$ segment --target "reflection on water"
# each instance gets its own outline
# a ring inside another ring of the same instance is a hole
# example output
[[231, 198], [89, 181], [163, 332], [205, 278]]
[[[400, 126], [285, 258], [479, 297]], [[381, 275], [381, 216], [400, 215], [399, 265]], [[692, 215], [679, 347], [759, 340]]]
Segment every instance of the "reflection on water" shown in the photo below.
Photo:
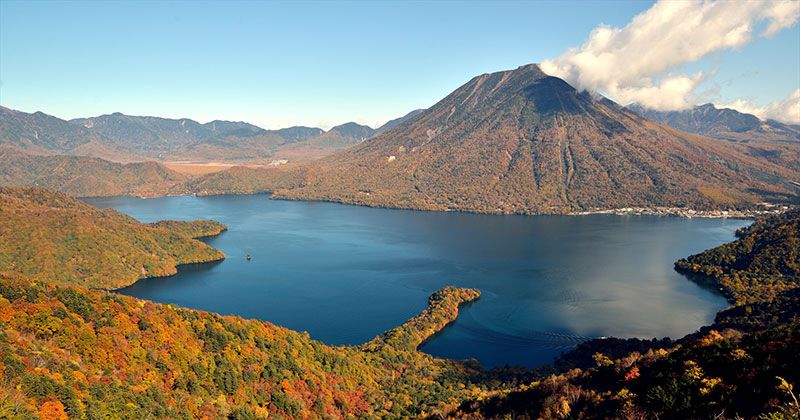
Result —
[[560, 217], [497, 216], [376, 209], [327, 203], [276, 201], [261, 195], [247, 196], [92, 199], [89, 203], [103, 207], [114, 207], [145, 222], [168, 218], [183, 220], [212, 218], [227, 224], [230, 230], [206, 241], [227, 255], [223, 263], [182, 267], [175, 277], [143, 280], [120, 291], [133, 296], [221, 313], [261, 319], [308, 333], [329, 344], [359, 344], [425, 309], [428, 294], [448, 284], [481, 289], [482, 298], [462, 311], [458, 321], [423, 345], [423, 350], [441, 357], [475, 358], [488, 366], [507, 364], [539, 365], [586, 339], [599, 336], [646, 337], [681, 336], [710, 321], [726, 303], [720, 295], [686, 279], [672, 269], [674, 260], [733, 239], [733, 233], [747, 221], [610, 216]]

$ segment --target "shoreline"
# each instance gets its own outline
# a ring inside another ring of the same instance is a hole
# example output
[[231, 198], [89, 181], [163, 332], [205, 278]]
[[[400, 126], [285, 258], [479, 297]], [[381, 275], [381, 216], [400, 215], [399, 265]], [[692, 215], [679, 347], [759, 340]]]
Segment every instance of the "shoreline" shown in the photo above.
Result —
[[[411, 350], [421, 352], [436, 358], [461, 362], [468, 362], [475, 359], [451, 359], [435, 356], [421, 350], [424, 345], [440, 334], [458, 319], [461, 309], [465, 309], [478, 301], [481, 293], [477, 289], [458, 288], [449, 286], [438, 290], [430, 296], [428, 306], [420, 313], [401, 324], [383, 332], [368, 342], [343, 346], [373, 351], [389, 345], [398, 349], [398, 342], [405, 342], [401, 347], [405, 347], [411, 344]], [[679, 208], [647, 208], [641, 207], [590, 211], [577, 213], [563, 214], [565, 216], [604, 215], [624, 216], [629, 215], [678, 217], [750, 219], [756, 215], [771, 214], [786, 211], [782, 209], [747, 213], [743, 211], [697, 211]], [[213, 264], [221, 262], [227, 258], [223, 257], [215, 260], [177, 264], [175, 273], [167, 275], [143, 277], [128, 285], [114, 289], [99, 289], [140, 299], [120, 292], [142, 280], [168, 278], [178, 274], [178, 270], [185, 266]], [[467, 291], [466, 298], [456, 298], [457, 302], [449, 302], [445, 305], [441, 305], [430, 300], [439, 293], [458, 296]], [[440, 319], [432, 323], [428, 320], [420, 326], [419, 321], [434, 312], [440, 312], [443, 306], [449, 309], [451, 316], [446, 319]], [[728, 305], [715, 312], [715, 317], [721, 312], [735, 306], [735, 304], [722, 288], [714, 287], [724, 298]], [[629, 338], [646, 340], [653, 337], [638, 336], [625, 338], [610, 336], [588, 338], [585, 342], [615, 338], [624, 340]], [[713, 321], [701, 324], [696, 331], [680, 337], [667, 337], [674, 341], [678, 341], [712, 325]], [[227, 229], [215, 234], [192, 238], [198, 240], [218, 236]], [[276, 198], [275, 200], [292, 201], [321, 202], [320, 200], [300, 200]], [[265, 195], [272, 200], [270, 193], [258, 193], [254, 194], [227, 194], [221, 195]], [[685, 277], [685, 281], [693, 281], [687, 273], [677, 270]], [[334, 201], [321, 201], [344, 205], [355, 205]], [[543, 366], [554, 367], [555, 359]], [[515, 367], [529, 369], [538, 369], [520, 365]], [[385, 208], [391, 210], [421, 210]], [[481, 369], [490, 370], [479, 363]], [[185, 305], [186, 309], [199, 310]], [[333, 345], [324, 342], [320, 340], [322, 344]], [[681, 211], [688, 214], [682, 216]], [[470, 297], [471, 292], [477, 293]], [[272, 321], [258, 319], [268, 322]]]
[[[463, 209], [428, 209], [408, 207], [396, 207], [381, 205], [374, 205], [327, 199], [299, 199], [280, 196], [275, 198], [271, 193], [260, 193], [270, 195], [270, 199], [274, 200], [293, 201], [322, 202], [389, 210], [404, 210], [443, 213], [460, 213], [496, 216], [577, 216], [600, 215], [635, 216], [663, 216], [689, 218], [752, 219], [766, 215], [775, 215], [784, 213], [792, 208], [789, 204], [771, 205], [763, 209], [735, 210], [726, 209], [706, 210], [700, 210], [678, 207], [636, 207], [601, 209], [566, 212], [542, 212], [538, 213], [530, 212], [492, 212]], [[211, 196], [212, 194], [206, 195], [194, 195], [198, 197]], [[215, 195], [223, 196], [232, 194], [214, 194]], [[233, 194], [234, 195], [248, 195], [246, 194]]]
[[747, 210], [698, 210], [686, 208], [674, 207], [634, 207], [610, 209], [602, 209], [568, 213], [567, 215], [576, 216], [594, 215], [599, 214], [625, 216], [661, 216], [691, 218], [739, 219], [753, 219], [757, 217], [769, 215], [777, 215], [787, 211], [791, 208], [785, 205], [781, 206], [776, 205], [770, 208]]
[[[151, 279], [168, 278], [179, 274], [179, 270], [183, 267], [198, 265], [213, 264], [220, 263], [228, 257], [222, 251], [207, 244], [204, 240], [218, 236], [227, 231], [227, 226], [223, 224], [221, 229], [210, 233], [210, 234], [193, 237], [189, 236], [190, 239], [195, 240], [204, 244], [213, 250], [219, 253], [219, 257], [205, 260], [184, 262], [176, 263], [173, 267], [174, 272], [169, 274], [141, 277], [123, 286], [114, 288], [97, 288], [91, 290], [100, 290], [113, 293], [119, 293], [128, 296], [120, 291], [136, 284], [141, 281]], [[142, 223], [145, 225], [156, 228], [155, 224], [161, 222], [175, 222], [172, 220], [163, 220], [151, 223]]]
[[463, 209], [429, 209], [409, 207], [397, 207], [350, 202], [341, 200], [322, 199], [296, 198], [277, 196], [271, 191], [260, 191], [248, 193], [235, 192], [227, 193], [197, 193], [154, 195], [141, 196], [135, 195], [82, 196], [77, 199], [128, 198], [151, 199], [173, 197], [213, 197], [266, 195], [271, 200], [329, 203], [389, 210], [403, 210], [444, 213], [461, 213], [498, 216], [577, 216], [600, 215], [635, 216], [653, 216], [691, 218], [731, 219], [742, 219], [749, 220], [764, 216], [781, 214], [794, 207], [790, 204], [777, 204], [759, 203], [760, 208], [740, 210], [736, 209], [720, 209], [702, 210], [680, 207], [656, 206], [650, 207], [599, 208], [588, 210], [550, 213], [544, 212], [537, 213], [531, 212], [492, 212]]

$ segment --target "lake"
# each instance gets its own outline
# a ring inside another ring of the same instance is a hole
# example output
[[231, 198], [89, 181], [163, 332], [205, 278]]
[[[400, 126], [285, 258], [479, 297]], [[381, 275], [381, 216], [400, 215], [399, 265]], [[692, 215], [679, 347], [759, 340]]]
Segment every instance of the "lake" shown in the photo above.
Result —
[[479, 288], [483, 296], [463, 309], [457, 321], [423, 345], [422, 350], [436, 356], [460, 359], [475, 358], [488, 367], [510, 364], [533, 367], [551, 362], [555, 356], [589, 338], [604, 336], [631, 337], [680, 337], [712, 321], [716, 312], [728, 304], [720, 294], [696, 284], [672, 269], [675, 260], [734, 239], [734, 231], [750, 222], [739, 220], [604, 215], [582, 216], [503, 216], [379, 209], [329, 203], [271, 200], [265, 195], [238, 196], [86, 199], [93, 206], [116, 209], [145, 222], [167, 219], [215, 219], [228, 225], [229, 231], [205, 241], [227, 254], [224, 262], [182, 267], [176, 276], [143, 280], [119, 292], [134, 297], [220, 313], [260, 319], [300, 331], [329, 344], [359, 344], [421, 312], [426, 306], [429, 294], [446, 285]]

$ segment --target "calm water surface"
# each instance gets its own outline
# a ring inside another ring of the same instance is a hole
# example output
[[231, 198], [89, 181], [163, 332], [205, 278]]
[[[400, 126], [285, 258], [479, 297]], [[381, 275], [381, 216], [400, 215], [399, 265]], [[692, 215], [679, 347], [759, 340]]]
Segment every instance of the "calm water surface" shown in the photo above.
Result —
[[747, 221], [619, 216], [498, 216], [377, 209], [328, 203], [279, 201], [259, 195], [246, 196], [91, 199], [90, 205], [115, 208], [144, 222], [166, 219], [185, 220], [211, 218], [227, 224], [230, 230], [206, 242], [226, 253], [227, 259], [220, 263], [182, 268], [175, 277], [142, 280], [120, 292], [140, 298], [263, 320], [305, 332], [328, 344], [360, 344], [424, 310], [428, 295], [445, 285], [480, 288], [483, 297], [463, 310], [458, 320], [423, 346], [424, 351], [443, 358], [477, 358], [485, 367], [509, 364], [536, 366], [551, 362], [553, 357], [586, 339], [600, 336], [645, 337], [682, 336], [711, 321], [715, 313], [727, 304], [721, 296], [690, 281], [673, 270], [674, 260], [732, 240], [734, 231]]

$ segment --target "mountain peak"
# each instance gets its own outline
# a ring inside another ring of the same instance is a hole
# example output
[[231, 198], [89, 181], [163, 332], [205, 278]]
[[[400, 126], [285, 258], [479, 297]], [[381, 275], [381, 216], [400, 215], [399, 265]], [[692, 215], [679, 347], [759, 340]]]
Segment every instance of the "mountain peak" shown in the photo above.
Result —
[[776, 187], [774, 179], [790, 179], [794, 172], [742, 154], [711, 139], [685, 134], [634, 116], [612, 101], [576, 89], [563, 80], [546, 74], [533, 63], [510, 70], [476, 76], [425, 111], [374, 138], [314, 163], [314, 180], [305, 186], [277, 193], [279, 197], [329, 200], [370, 205], [435, 210], [462, 210], [496, 213], [562, 213], [588, 209], [657, 206], [711, 207], [764, 199], [755, 191], [788, 191], [787, 183]]
[[669, 111], [661, 111], [650, 109], [636, 105], [628, 105], [628, 109], [648, 119], [663, 123], [681, 130], [727, 140], [800, 140], [800, 131], [788, 125], [769, 120], [763, 121], [754, 115], [742, 112], [729, 108], [719, 108], [712, 103], [706, 103], [685, 110]]
[[345, 136], [364, 139], [371, 136], [374, 131], [371, 127], [353, 122], [348, 122], [337, 126], [335, 126], [328, 131], [331, 132], [335, 132]]
[[284, 128], [276, 130], [277, 134], [287, 140], [295, 142], [304, 140], [309, 138], [318, 136], [324, 133], [322, 129], [314, 127], [300, 126], [294, 126], [290, 127]]

